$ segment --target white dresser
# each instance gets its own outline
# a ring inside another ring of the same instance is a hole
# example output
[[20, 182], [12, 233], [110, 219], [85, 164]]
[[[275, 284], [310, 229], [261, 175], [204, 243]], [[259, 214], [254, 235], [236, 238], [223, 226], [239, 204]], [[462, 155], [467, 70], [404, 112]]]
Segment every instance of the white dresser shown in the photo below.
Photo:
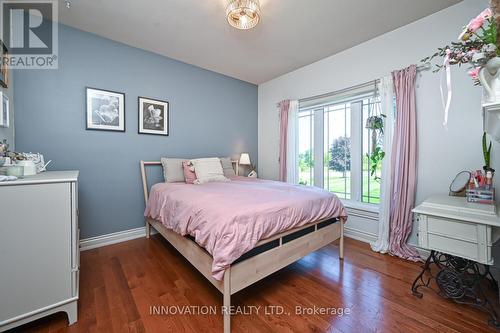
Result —
[[79, 245], [78, 208], [78, 171], [53, 171], [27, 177], [11, 182], [0, 182], [0, 332], [56, 312], [66, 312], [70, 325], [77, 321], [77, 308], [79, 276]]
[[436, 195], [427, 199], [413, 210], [418, 223], [418, 243], [420, 247], [453, 255], [487, 265], [493, 265], [493, 257], [491, 251], [492, 246], [500, 237], [500, 219], [497, 214], [495, 207], [476, 203], [468, 203], [464, 197], [455, 197], [443, 195]]

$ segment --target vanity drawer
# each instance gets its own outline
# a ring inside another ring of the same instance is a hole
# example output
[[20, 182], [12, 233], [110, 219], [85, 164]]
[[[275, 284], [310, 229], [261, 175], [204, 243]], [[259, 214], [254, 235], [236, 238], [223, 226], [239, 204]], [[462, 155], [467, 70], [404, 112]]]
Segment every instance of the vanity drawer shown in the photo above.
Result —
[[478, 238], [477, 225], [465, 222], [454, 220], [442, 218], [436, 218], [428, 215], [427, 222], [427, 229], [428, 233], [444, 236], [472, 242], [477, 242]]
[[492, 238], [491, 227], [485, 225], [477, 224], [435, 216], [422, 214], [417, 214], [418, 228], [418, 243], [421, 248], [438, 251], [468, 259], [484, 264], [489, 265], [493, 264], [493, 258], [491, 254]]
[[479, 261], [479, 244], [451, 238], [443, 236], [432, 234], [428, 234], [428, 244], [429, 248], [435, 250], [468, 259], [475, 261]]

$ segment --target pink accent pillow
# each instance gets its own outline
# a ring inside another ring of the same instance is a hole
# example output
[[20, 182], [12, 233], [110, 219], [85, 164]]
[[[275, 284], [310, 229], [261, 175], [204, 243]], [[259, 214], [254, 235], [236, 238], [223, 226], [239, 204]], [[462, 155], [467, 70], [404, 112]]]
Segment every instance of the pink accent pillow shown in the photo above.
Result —
[[194, 171], [191, 170], [189, 161], [183, 161], [182, 163], [184, 175], [185, 177], [185, 182], [188, 184], [193, 184], [196, 179], [196, 175]]

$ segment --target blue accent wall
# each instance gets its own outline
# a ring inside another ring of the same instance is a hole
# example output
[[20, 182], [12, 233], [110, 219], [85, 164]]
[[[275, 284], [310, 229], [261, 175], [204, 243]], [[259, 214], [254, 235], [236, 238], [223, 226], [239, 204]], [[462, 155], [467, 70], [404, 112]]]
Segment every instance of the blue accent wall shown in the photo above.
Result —
[[0, 87], [0, 91], [8, 97], [9, 101], [9, 127], [0, 127], [0, 142], [6, 139], [9, 145], [9, 150], [15, 150], [14, 131], [15, 128], [14, 123], [14, 97], [13, 88], [14, 84], [13, 83], [14, 79], [13, 78], [13, 73], [11, 69], [9, 72], [8, 84], [8, 88]]
[[[249, 152], [253, 163], [257, 162], [257, 86], [94, 35], [65, 26], [59, 25], [59, 70], [16, 70], [14, 83], [16, 112], [16, 133], [15, 142], [17, 151], [44, 153], [46, 161], [52, 160], [49, 170], [80, 170], [79, 197], [81, 239], [143, 226], [144, 201], [142, 191], [139, 164], [140, 160], [159, 160], [161, 156], [186, 157], [238, 156], [242, 152]], [[85, 86], [121, 92], [125, 93], [126, 132], [85, 131]], [[170, 101], [170, 137], [138, 134], [138, 96]], [[160, 170], [155, 170], [154, 181], [160, 181]]]

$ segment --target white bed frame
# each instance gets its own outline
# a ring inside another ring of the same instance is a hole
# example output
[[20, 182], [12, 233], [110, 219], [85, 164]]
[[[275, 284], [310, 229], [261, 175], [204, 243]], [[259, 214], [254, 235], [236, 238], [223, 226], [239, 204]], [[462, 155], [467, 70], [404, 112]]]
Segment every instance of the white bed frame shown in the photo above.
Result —
[[[230, 299], [232, 295], [273, 273], [340, 238], [339, 258], [344, 259], [344, 220], [319, 228], [318, 224], [326, 220], [317, 221], [285, 232], [257, 242], [256, 247], [279, 239], [279, 246], [236, 263], [226, 269], [223, 282], [213, 279], [211, 270], [213, 259], [204, 249], [191, 240], [168, 229], [160, 222], [146, 217], [146, 237], [150, 238], [150, 226], [154, 228], [223, 294], [223, 306], [222, 310], [224, 326], [224, 333], [230, 333], [230, 316], [229, 311], [231, 304]], [[145, 202], [147, 203], [149, 194], [146, 171], [146, 166], [161, 166], [161, 162], [153, 162], [141, 161], [140, 164]], [[314, 231], [283, 244], [283, 237], [314, 225]], [[237, 171], [238, 167], [237, 161], [233, 161]]]

